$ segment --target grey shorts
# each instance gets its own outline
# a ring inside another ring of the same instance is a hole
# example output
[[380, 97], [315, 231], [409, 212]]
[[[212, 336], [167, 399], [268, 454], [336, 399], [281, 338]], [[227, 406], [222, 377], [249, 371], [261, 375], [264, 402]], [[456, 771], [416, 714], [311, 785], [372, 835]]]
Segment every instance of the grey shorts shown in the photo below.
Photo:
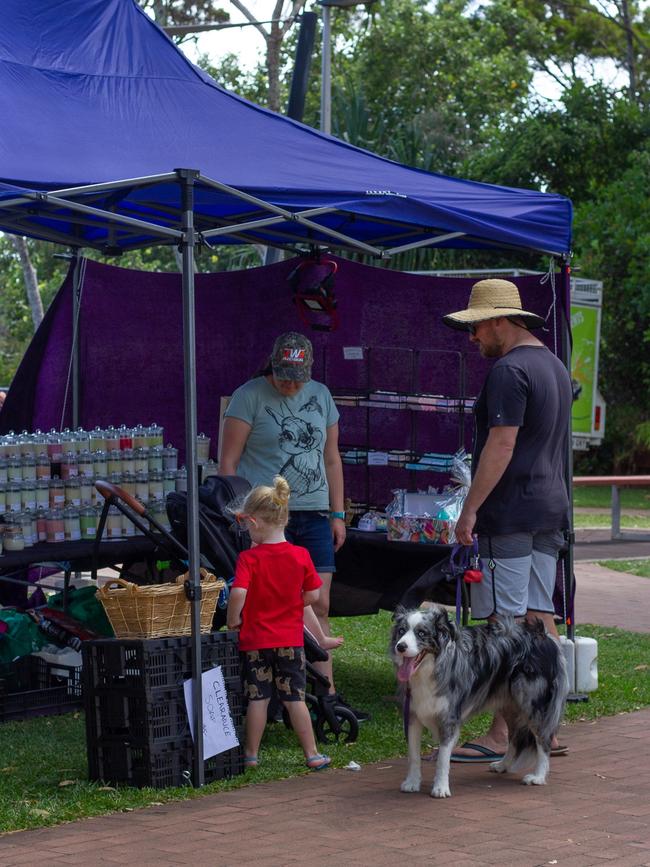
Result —
[[509, 614], [516, 617], [524, 616], [529, 610], [554, 614], [553, 595], [555, 586], [558, 554], [564, 544], [563, 531], [543, 531], [534, 533], [520, 533], [498, 536], [479, 536], [479, 551], [483, 565], [483, 580], [479, 583], [471, 585], [471, 611], [473, 619], [484, 619], [494, 614]]

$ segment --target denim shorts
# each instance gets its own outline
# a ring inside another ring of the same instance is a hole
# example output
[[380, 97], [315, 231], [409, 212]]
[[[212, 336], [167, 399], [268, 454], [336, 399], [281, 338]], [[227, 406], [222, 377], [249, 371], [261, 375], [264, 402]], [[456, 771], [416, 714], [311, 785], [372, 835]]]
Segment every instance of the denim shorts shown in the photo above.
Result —
[[306, 548], [311, 556], [316, 572], [327, 573], [333, 573], [335, 569], [334, 547], [332, 533], [329, 518], [329, 512], [323, 511], [302, 511], [298, 510], [290, 512], [288, 525], [285, 530], [286, 539], [293, 544]]

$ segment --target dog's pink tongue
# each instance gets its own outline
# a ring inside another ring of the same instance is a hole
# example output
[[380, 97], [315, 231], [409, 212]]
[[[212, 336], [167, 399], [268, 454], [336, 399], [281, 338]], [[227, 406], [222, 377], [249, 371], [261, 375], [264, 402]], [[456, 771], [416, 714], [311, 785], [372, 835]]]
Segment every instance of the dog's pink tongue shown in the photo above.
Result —
[[397, 672], [397, 677], [400, 682], [404, 682], [408, 681], [416, 666], [416, 658], [404, 658], [402, 663]]

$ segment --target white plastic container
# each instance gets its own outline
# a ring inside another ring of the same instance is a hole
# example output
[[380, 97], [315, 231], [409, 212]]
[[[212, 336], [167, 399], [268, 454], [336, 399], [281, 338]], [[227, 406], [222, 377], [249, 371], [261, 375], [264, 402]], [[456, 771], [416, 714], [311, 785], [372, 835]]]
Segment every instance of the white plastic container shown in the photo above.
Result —
[[560, 636], [560, 643], [565, 659], [569, 692], [572, 693], [576, 691], [576, 662], [575, 645], [573, 641], [564, 636]]
[[598, 686], [598, 645], [595, 639], [588, 637], [575, 637], [575, 644], [576, 692], [585, 693], [597, 690]]

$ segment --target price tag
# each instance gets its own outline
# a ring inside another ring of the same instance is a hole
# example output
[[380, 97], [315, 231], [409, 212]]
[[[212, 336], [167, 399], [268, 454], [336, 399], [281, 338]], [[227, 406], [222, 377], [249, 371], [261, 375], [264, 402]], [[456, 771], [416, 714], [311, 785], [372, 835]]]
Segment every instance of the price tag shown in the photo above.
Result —
[[368, 453], [368, 465], [375, 466], [386, 466], [388, 463], [388, 453], [386, 452], [372, 451]]
[[364, 356], [362, 346], [350, 346], [348, 347], [343, 347], [343, 355], [345, 360], [363, 360]]

